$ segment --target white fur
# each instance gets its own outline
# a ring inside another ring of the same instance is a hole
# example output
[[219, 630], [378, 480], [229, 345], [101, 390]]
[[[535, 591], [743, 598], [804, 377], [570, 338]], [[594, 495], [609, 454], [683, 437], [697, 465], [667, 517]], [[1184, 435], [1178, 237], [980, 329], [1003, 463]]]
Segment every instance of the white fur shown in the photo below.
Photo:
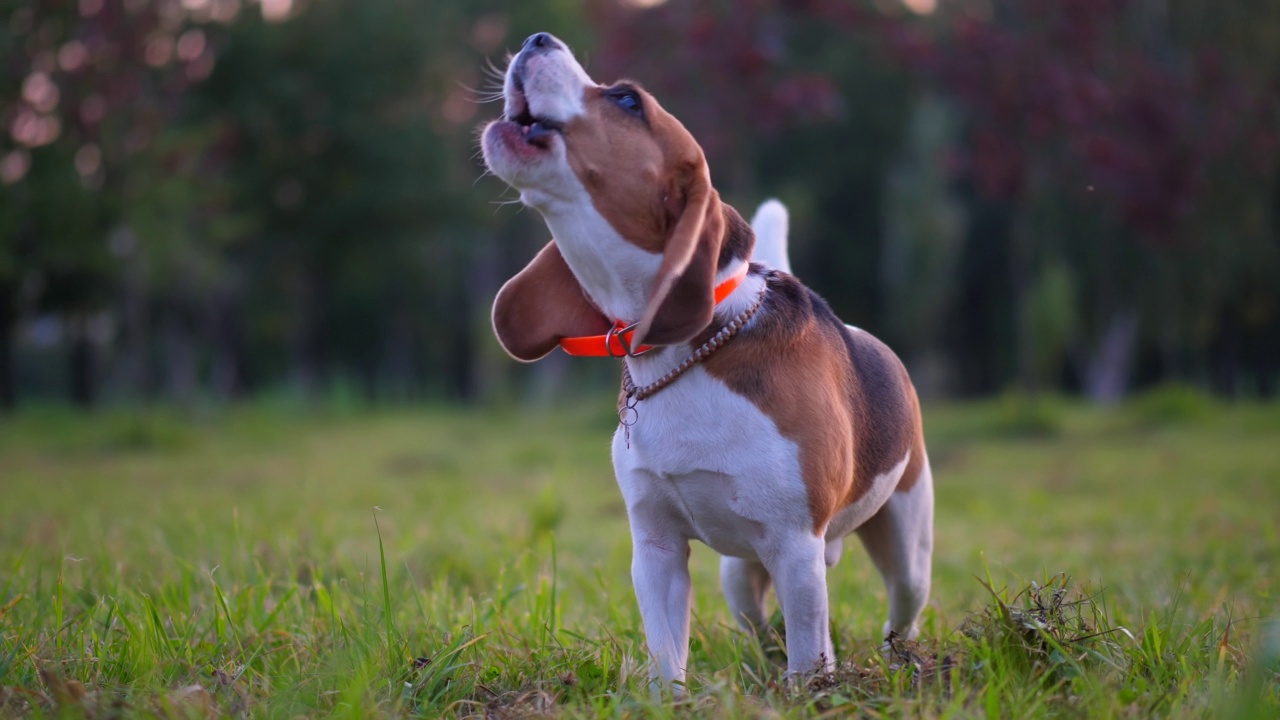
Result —
[[[688, 650], [687, 552], [689, 539], [700, 540], [721, 554], [758, 563], [775, 580], [787, 620], [788, 670], [794, 674], [830, 669], [832, 661], [828, 632], [823, 540], [814, 533], [795, 443], [783, 437], [770, 417], [697, 365], [673, 385], [637, 405], [637, 422], [627, 431], [620, 428], [613, 441], [613, 463], [630, 519], [634, 546], [632, 574], [658, 676], [667, 682], [684, 682]], [[633, 366], [645, 364], [647, 357], [627, 361]]]
[[[927, 586], [929, 527], [919, 526], [932, 512], [932, 490], [926, 475], [911, 493], [891, 495], [908, 457], [879, 478], [863, 500], [838, 514], [823, 532], [815, 533], [796, 443], [782, 435], [771, 416], [696, 365], [673, 384], [637, 405], [634, 425], [616, 432], [611, 449], [615, 473], [627, 507], [633, 539], [633, 578], [656, 678], [681, 686], [688, 666], [691, 580], [688, 569], [689, 540], [700, 540], [723, 555], [721, 573], [725, 596], [735, 616], [749, 629], [760, 630], [764, 622], [764, 599], [770, 584], [774, 584], [785, 618], [789, 676], [833, 669], [825, 570], [838, 557], [843, 535], [857, 529], [890, 588], [890, 626], [906, 630], [914, 621]], [[628, 243], [601, 215], [567, 161], [563, 137], [555, 136], [545, 152], [513, 151], [490, 126], [482, 141], [486, 162], [494, 172], [520, 191], [522, 201], [542, 213], [575, 277], [603, 312], [615, 319], [638, 320], [662, 258]], [[521, 82], [533, 115], [565, 121], [582, 111], [582, 90], [594, 84], [563, 44], [524, 59]], [[785, 207], [771, 200], [756, 214], [756, 230], [761, 239], [754, 259], [787, 271]], [[637, 385], [651, 382], [683, 361], [694, 348], [678, 344], [625, 360]], [[765, 279], [750, 275], [716, 310], [716, 317], [725, 322], [760, 298]], [[517, 58], [507, 76], [508, 113], [518, 112], [513, 73], [522, 60]], [[741, 259], [717, 273], [719, 283], [743, 270]]]
[[863, 524], [883, 506], [893, 492], [912, 454], [908, 451], [901, 461], [888, 471], [876, 477], [870, 489], [856, 501], [838, 511], [830, 521], [824, 534], [826, 540], [838, 540]]
[[643, 311], [653, 278], [657, 273], [662, 260], [661, 255], [647, 252], [626, 241], [596, 210], [587, 191], [570, 172], [576, 191], [570, 201], [555, 201], [535, 206], [543, 216], [557, 243], [566, 262], [587, 293], [599, 308], [611, 319], [633, 322]]
[[751, 221], [752, 228], [756, 235], [756, 244], [752, 257], [753, 261], [784, 272], [791, 273], [788, 250], [789, 216], [785, 206], [778, 199], [768, 199], [759, 206]]
[[[586, 112], [583, 100], [585, 90], [596, 85], [586, 74], [567, 47], [557, 41], [555, 48], [542, 52], [518, 55], [510, 64], [504, 81], [505, 113], [508, 118], [515, 117], [527, 105], [531, 114], [538, 118], [566, 123]], [[495, 130], [496, 122], [487, 127], [481, 138], [482, 151], [487, 165], [498, 176], [521, 192], [521, 199], [524, 204], [540, 209], [556, 202], [576, 202], [582, 186], [569, 166], [562, 137], [554, 133], [548, 136], [549, 148], [535, 160], [520, 155], [503, 143]], [[522, 71], [517, 83], [516, 68]], [[523, 84], [523, 94], [516, 88]]]
[[[558, 43], [555, 48], [541, 53], [529, 53], [524, 59], [523, 74], [519, 79], [524, 89], [524, 99], [532, 116], [565, 122], [584, 113], [583, 90], [596, 85], [562, 42]], [[504, 78], [505, 112], [509, 118], [519, 114], [519, 109], [514, 101], [518, 96], [515, 73], [509, 71]]]
[[884, 627], [884, 636], [888, 636], [891, 631], [913, 640], [918, 634], [916, 621], [929, 595], [933, 538], [933, 519], [934, 499], [931, 470], [926, 458], [915, 484], [908, 492], [894, 492], [878, 513], [857, 528], [856, 532], [885, 582], [889, 599], [889, 618]]

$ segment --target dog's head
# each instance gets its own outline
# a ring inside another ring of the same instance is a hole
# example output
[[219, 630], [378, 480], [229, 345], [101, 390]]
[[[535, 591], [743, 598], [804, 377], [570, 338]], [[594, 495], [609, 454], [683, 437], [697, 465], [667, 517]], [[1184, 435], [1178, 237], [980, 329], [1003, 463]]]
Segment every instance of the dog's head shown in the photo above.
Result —
[[[745, 260], [751, 253], [751, 231], [732, 208], [722, 204], [712, 186], [704, 153], [689, 131], [642, 88], [629, 80], [601, 86], [589, 77], [564, 43], [545, 32], [530, 36], [510, 63], [504, 82], [505, 114], [485, 128], [482, 139], [484, 159], [493, 173], [521, 192], [521, 200], [550, 219], [569, 213], [593, 213], [626, 243], [627, 257], [653, 256], [653, 263], [632, 262], [629, 267], [648, 276], [628, 279], [647, 289], [639, 316], [605, 318], [599, 309], [600, 279], [587, 280], [572, 260], [618, 252], [603, 246], [604, 238], [592, 237], [588, 222], [565, 222], [554, 242], [504, 288], [495, 304], [494, 325], [502, 345], [520, 360], [537, 359], [551, 350], [560, 337], [599, 331], [613, 320], [638, 321], [635, 343], [672, 344], [688, 340], [707, 327], [713, 316], [716, 271], [736, 256]], [[584, 285], [569, 292], [548, 285], [561, 282], [574, 277]], [[583, 290], [598, 302], [581, 307]], [[726, 247], [726, 238], [734, 238], [733, 248]]]

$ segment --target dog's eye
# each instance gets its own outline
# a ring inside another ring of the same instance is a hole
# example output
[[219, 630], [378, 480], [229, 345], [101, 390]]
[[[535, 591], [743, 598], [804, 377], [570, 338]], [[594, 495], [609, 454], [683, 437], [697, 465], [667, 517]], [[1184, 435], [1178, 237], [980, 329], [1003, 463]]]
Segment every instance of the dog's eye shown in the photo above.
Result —
[[628, 90], [617, 94], [613, 96], [616, 104], [624, 110], [633, 115], [640, 116], [642, 112], [640, 100], [637, 94]]

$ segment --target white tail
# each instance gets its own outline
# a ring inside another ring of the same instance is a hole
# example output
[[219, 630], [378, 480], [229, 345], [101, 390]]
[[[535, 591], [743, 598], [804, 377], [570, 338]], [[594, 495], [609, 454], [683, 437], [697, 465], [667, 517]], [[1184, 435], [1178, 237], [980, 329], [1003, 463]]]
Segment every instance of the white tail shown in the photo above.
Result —
[[768, 199], [760, 205], [751, 221], [752, 228], [756, 235], [756, 243], [752, 260], [772, 268], [790, 273], [791, 269], [788, 253], [789, 214], [782, 202], [776, 199]]

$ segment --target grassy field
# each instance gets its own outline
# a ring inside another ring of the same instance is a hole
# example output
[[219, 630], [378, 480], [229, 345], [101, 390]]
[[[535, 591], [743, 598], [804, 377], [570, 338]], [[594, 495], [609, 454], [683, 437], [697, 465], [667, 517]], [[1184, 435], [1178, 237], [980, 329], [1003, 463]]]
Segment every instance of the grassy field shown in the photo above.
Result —
[[827, 715], [958, 717], [1278, 717], [1280, 710], [1280, 406], [1218, 407], [1188, 393], [1168, 391], [1107, 412], [1066, 404], [1029, 405], [1011, 400], [925, 409], [938, 498], [934, 588], [920, 641], [880, 648], [884, 588], [856, 543], [829, 575], [840, 672], [799, 690], [780, 682], [783, 660], [773, 643], [758, 644], [736, 631], [719, 592], [714, 553], [694, 547], [695, 600], [689, 696], [677, 706], [649, 696], [640, 623], [629, 581], [629, 535], [609, 465], [610, 399], [556, 410], [287, 412], [258, 406], [191, 418], [163, 412], [103, 413], [89, 417], [34, 411], [0, 422], [0, 716], [416, 716], [811, 717]]

